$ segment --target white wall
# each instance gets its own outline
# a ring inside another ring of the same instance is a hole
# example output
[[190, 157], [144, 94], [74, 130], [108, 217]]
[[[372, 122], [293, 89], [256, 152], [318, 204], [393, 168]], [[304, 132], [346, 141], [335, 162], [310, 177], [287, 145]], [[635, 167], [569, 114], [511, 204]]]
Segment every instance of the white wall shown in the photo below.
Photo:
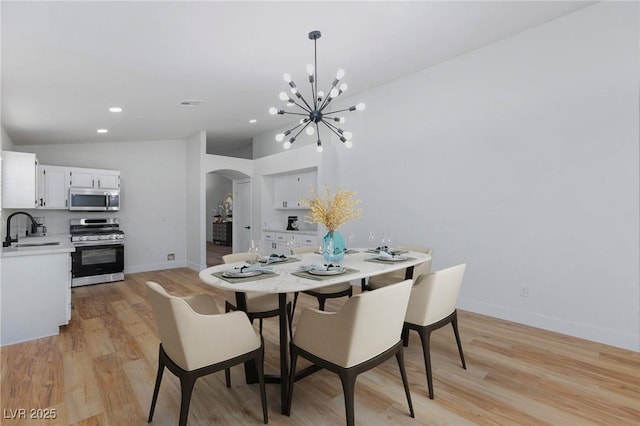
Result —
[[[16, 151], [35, 152], [40, 164], [114, 169], [121, 170], [121, 210], [116, 213], [108, 213], [28, 210], [35, 216], [45, 216], [49, 233], [69, 233], [69, 217], [118, 217], [126, 236], [125, 259], [125, 272], [129, 273], [186, 266], [186, 199], [185, 195], [186, 181], [186, 148], [184, 139], [163, 141], [143, 141], [115, 143], [50, 145], [16, 145]], [[175, 261], [167, 261], [167, 253], [175, 253]]]
[[10, 151], [14, 150], [14, 145], [11, 139], [7, 133], [6, 132], [3, 126], [1, 126], [0, 129], [1, 133], [0, 134], [0, 146], [1, 150], [5, 150]]
[[206, 267], [206, 256], [205, 249], [206, 245], [205, 234], [206, 230], [205, 219], [206, 195], [205, 175], [203, 171], [203, 159], [206, 149], [206, 132], [202, 131], [192, 136], [187, 140], [186, 163], [188, 166], [186, 172], [186, 205], [187, 209], [186, 222], [186, 240], [187, 266], [192, 269], [198, 271]]
[[[368, 108], [362, 113], [349, 115], [346, 127], [354, 133], [354, 146], [350, 151], [334, 143], [324, 151], [321, 182], [334, 181], [356, 191], [363, 201], [364, 217], [347, 225], [359, 244], [365, 244], [368, 231], [393, 232], [394, 243], [415, 243], [433, 246], [435, 270], [466, 261], [468, 267], [459, 303], [460, 308], [640, 351], [638, 83], [638, 3], [607, 2], [598, 4], [361, 95]], [[262, 138], [271, 144], [272, 133]], [[529, 297], [519, 296], [526, 287]]]

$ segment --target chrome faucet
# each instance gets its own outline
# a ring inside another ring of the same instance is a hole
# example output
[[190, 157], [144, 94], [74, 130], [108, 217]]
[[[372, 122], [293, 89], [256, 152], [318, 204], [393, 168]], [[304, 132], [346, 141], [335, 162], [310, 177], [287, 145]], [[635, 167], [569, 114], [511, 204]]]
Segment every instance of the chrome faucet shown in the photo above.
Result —
[[3, 243], [3, 247], [10, 247], [12, 242], [17, 242], [17, 238], [12, 240], [11, 233], [10, 229], [11, 219], [15, 216], [21, 214], [25, 215], [31, 220], [32, 224], [32, 229], [39, 225], [35, 220], [32, 215], [26, 212], [20, 211], [10, 214], [7, 219], [6, 230], [7, 234], [4, 242]]

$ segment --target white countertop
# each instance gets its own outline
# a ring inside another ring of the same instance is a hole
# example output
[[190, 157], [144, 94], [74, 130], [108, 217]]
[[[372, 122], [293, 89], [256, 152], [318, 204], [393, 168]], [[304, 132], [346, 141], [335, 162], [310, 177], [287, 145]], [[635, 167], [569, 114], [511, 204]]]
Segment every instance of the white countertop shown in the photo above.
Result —
[[274, 232], [283, 233], [294, 234], [307, 235], [311, 235], [315, 236], [317, 235], [317, 231], [309, 229], [305, 230], [301, 230], [271, 229], [262, 229], [262, 232]]
[[[36, 237], [28, 237], [20, 238], [17, 242], [13, 242], [11, 247], [3, 248], [0, 257], [4, 258], [7, 257], [23, 256], [40, 255], [55, 254], [75, 252], [75, 247], [71, 244], [70, 234], [51, 234], [46, 236]], [[48, 245], [25, 247], [16, 247], [20, 244], [35, 244], [48, 243], [51, 242], [59, 242], [59, 245]]]

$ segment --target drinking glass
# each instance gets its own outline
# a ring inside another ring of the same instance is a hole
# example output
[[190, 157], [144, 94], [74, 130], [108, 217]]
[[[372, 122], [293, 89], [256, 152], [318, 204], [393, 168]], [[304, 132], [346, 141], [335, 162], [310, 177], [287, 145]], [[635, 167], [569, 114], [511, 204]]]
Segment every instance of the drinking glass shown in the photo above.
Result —
[[375, 249], [375, 242], [374, 244], [375, 238], [375, 232], [372, 230], [370, 231], [369, 232], [368, 238], [369, 242], [369, 247], [373, 249]]

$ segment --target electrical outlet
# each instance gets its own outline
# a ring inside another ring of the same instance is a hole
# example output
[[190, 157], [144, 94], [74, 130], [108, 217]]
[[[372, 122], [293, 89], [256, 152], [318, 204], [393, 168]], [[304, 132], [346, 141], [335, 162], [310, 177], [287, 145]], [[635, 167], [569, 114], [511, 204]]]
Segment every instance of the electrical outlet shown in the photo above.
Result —
[[527, 286], [523, 286], [522, 288], [521, 286], [520, 296], [525, 298], [529, 296], [529, 288]]
[[169, 253], [167, 256], [167, 260], [175, 260], [175, 254], [173, 253]]

